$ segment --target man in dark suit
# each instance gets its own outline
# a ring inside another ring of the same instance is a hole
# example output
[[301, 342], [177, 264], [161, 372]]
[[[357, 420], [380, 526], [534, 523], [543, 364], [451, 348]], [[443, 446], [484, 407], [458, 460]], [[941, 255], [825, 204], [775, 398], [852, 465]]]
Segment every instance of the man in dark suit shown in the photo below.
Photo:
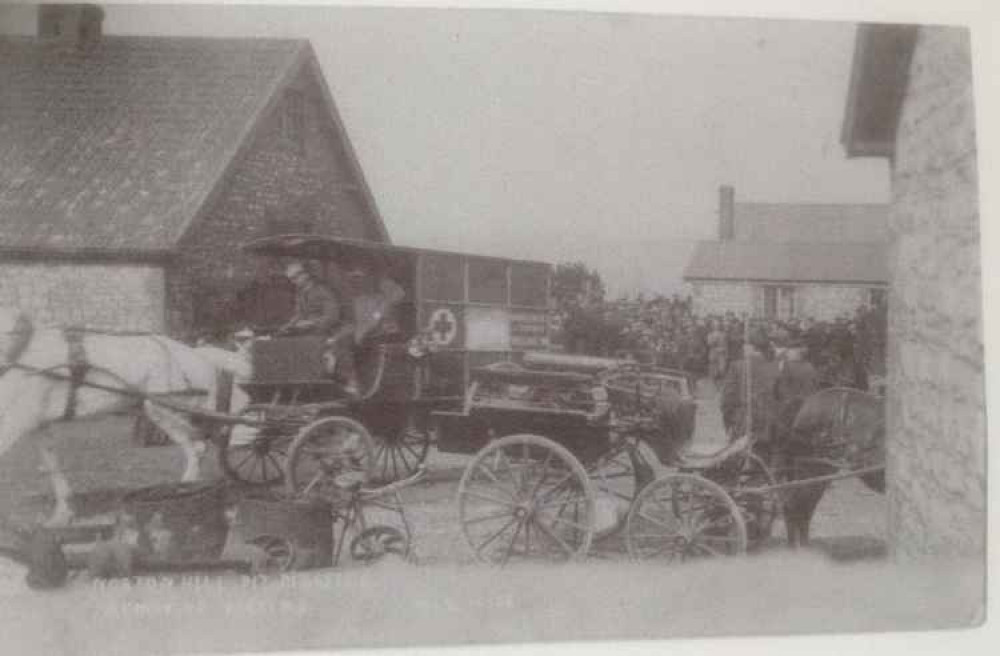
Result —
[[285, 273], [296, 289], [295, 308], [294, 313], [290, 320], [277, 331], [277, 335], [329, 335], [341, 323], [340, 303], [331, 290], [317, 281], [302, 262], [294, 261], [287, 265]]
[[[774, 398], [774, 387], [778, 374], [777, 362], [768, 360], [764, 355], [769, 349], [768, 337], [761, 327], [751, 330], [748, 342], [744, 347], [744, 358], [732, 363], [723, 384], [720, 403], [724, 424], [731, 440], [740, 437], [750, 431], [756, 443], [763, 444], [770, 440], [775, 407]], [[747, 414], [748, 382], [750, 391], [752, 419], [748, 428], [746, 418]], [[746, 374], [749, 366], [749, 382]]]
[[303, 262], [293, 261], [286, 266], [285, 274], [296, 287], [295, 311], [290, 320], [276, 332], [280, 336], [299, 336], [310, 335], [330, 337], [329, 348], [324, 351], [325, 368], [329, 374], [339, 379], [343, 387], [344, 393], [353, 398], [359, 396], [359, 389], [353, 351], [354, 341], [349, 338], [354, 332], [354, 326], [342, 318], [340, 301], [332, 291], [315, 279]]
[[781, 438], [788, 435], [802, 401], [819, 390], [819, 371], [805, 359], [806, 345], [802, 340], [791, 341], [784, 358], [778, 363], [778, 374], [774, 388], [774, 396], [777, 407], [774, 429], [774, 437]]

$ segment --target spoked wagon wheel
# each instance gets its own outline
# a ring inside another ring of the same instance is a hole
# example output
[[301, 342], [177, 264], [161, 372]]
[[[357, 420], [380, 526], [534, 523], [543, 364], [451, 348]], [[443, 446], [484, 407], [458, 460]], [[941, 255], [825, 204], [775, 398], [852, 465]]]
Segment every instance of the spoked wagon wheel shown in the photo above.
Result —
[[252, 561], [252, 571], [256, 574], [270, 574], [286, 572], [290, 571], [293, 567], [296, 557], [294, 546], [285, 538], [269, 535], [263, 535], [255, 538], [248, 543], [261, 549], [259, 556]]
[[381, 525], [370, 527], [364, 530], [351, 541], [350, 553], [353, 560], [367, 564], [371, 564], [389, 555], [394, 555], [405, 559], [409, 553], [409, 541], [402, 531], [392, 526]]
[[754, 550], [770, 537], [774, 521], [780, 511], [780, 498], [775, 490], [755, 492], [755, 488], [775, 486], [775, 478], [763, 460], [756, 454], [750, 453], [744, 456], [738, 456], [728, 460], [717, 467], [704, 471], [703, 475], [724, 488], [740, 509], [747, 528], [748, 549]]
[[430, 434], [427, 428], [426, 416], [422, 418], [418, 412], [411, 408], [388, 406], [380, 406], [376, 411], [363, 412], [361, 417], [365, 426], [369, 427], [374, 442], [373, 469], [373, 481], [380, 484], [386, 484], [411, 476], [425, 460], [430, 446]]
[[[240, 424], [234, 424], [219, 446], [218, 457], [221, 468], [228, 478], [246, 485], [264, 487], [278, 484], [283, 480], [289, 445], [293, 435], [289, 427], [277, 424], [259, 427]], [[247, 407], [240, 416], [261, 420], [266, 418], [266, 409], [258, 407]]]
[[494, 441], [478, 453], [463, 475], [458, 492], [460, 520], [465, 537], [479, 560], [492, 564], [505, 565], [512, 557], [566, 561], [584, 556], [590, 547], [594, 531], [594, 493], [586, 470], [568, 450], [551, 440], [533, 435], [513, 435]]
[[372, 479], [373, 459], [373, 442], [371, 436], [362, 424], [348, 417], [334, 416], [318, 420], [304, 427], [295, 438], [289, 450], [285, 476], [287, 493], [295, 497], [301, 496], [333, 501], [342, 500], [349, 489], [363, 485]]
[[598, 538], [612, 533], [623, 525], [628, 512], [639, 493], [654, 477], [652, 468], [633, 445], [625, 442], [610, 450], [585, 466], [595, 492], [595, 531]]
[[721, 486], [700, 476], [689, 474], [671, 474], [655, 480], [641, 492], [628, 516], [626, 528], [626, 541], [629, 554], [633, 559], [644, 560], [659, 559], [673, 561], [741, 554], [745, 553], [747, 542], [746, 525], [736, 504]]

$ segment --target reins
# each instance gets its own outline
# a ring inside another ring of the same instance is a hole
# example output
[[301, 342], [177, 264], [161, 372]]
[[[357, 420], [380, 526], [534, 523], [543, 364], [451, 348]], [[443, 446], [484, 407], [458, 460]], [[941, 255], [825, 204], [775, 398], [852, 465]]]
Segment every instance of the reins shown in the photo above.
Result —
[[[192, 388], [180, 391], [157, 394], [146, 392], [137, 387], [130, 384], [119, 376], [104, 368], [91, 365], [87, 365], [89, 370], [107, 375], [121, 382], [122, 386], [118, 387], [103, 384], [87, 380], [80, 382], [79, 387], [85, 387], [118, 394], [125, 396], [156, 402], [169, 407], [177, 407], [163, 401], [159, 397], [178, 396], [205, 396], [209, 391], [198, 388]], [[72, 382], [72, 375], [59, 373], [59, 369], [68, 368], [67, 364], [61, 364], [51, 368], [43, 369], [20, 363], [10, 363], [9, 368], [20, 370], [33, 375], [38, 375], [57, 380], [68, 382]]]
[[[196, 388], [161, 394], [152, 394], [132, 385], [110, 370], [91, 364], [87, 358], [84, 342], [84, 335], [155, 337], [159, 336], [151, 332], [106, 332], [78, 326], [67, 326], [61, 328], [67, 347], [67, 362], [48, 368], [42, 368], [22, 363], [20, 359], [28, 348], [36, 332], [32, 321], [25, 314], [18, 314], [14, 327], [6, 333], [13, 337], [0, 365], [0, 377], [12, 369], [34, 375], [69, 383], [69, 391], [61, 420], [67, 421], [75, 419], [79, 388], [90, 388], [144, 401], [150, 401], [174, 410], [191, 411], [182, 404], [172, 403], [162, 397], [191, 396], [206, 396], [210, 391]], [[86, 379], [89, 372], [101, 373], [116, 381], [117, 385], [107, 385]]]

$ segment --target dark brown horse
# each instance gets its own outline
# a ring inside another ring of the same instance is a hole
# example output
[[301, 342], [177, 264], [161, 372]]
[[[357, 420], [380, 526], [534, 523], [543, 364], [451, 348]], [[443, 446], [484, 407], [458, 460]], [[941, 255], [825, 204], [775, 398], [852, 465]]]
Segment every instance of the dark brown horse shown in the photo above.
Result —
[[[813, 394], [802, 401], [790, 428], [777, 437], [776, 454], [783, 481], [795, 481], [852, 471], [884, 464], [885, 432], [884, 399], [852, 388], [829, 388]], [[822, 482], [812, 485], [789, 488], [784, 491], [784, 513], [789, 546], [805, 546], [809, 540], [809, 527], [816, 508], [830, 483]], [[885, 493], [884, 471], [860, 475], [865, 485], [876, 492]]]

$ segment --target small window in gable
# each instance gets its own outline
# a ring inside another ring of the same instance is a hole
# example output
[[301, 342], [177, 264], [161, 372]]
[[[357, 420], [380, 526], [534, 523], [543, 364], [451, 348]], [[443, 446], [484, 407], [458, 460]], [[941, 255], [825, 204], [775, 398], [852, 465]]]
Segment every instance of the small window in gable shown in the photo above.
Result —
[[281, 129], [283, 138], [290, 142], [299, 154], [304, 153], [305, 149], [306, 115], [305, 100], [304, 93], [298, 90], [290, 89], [285, 92]]

